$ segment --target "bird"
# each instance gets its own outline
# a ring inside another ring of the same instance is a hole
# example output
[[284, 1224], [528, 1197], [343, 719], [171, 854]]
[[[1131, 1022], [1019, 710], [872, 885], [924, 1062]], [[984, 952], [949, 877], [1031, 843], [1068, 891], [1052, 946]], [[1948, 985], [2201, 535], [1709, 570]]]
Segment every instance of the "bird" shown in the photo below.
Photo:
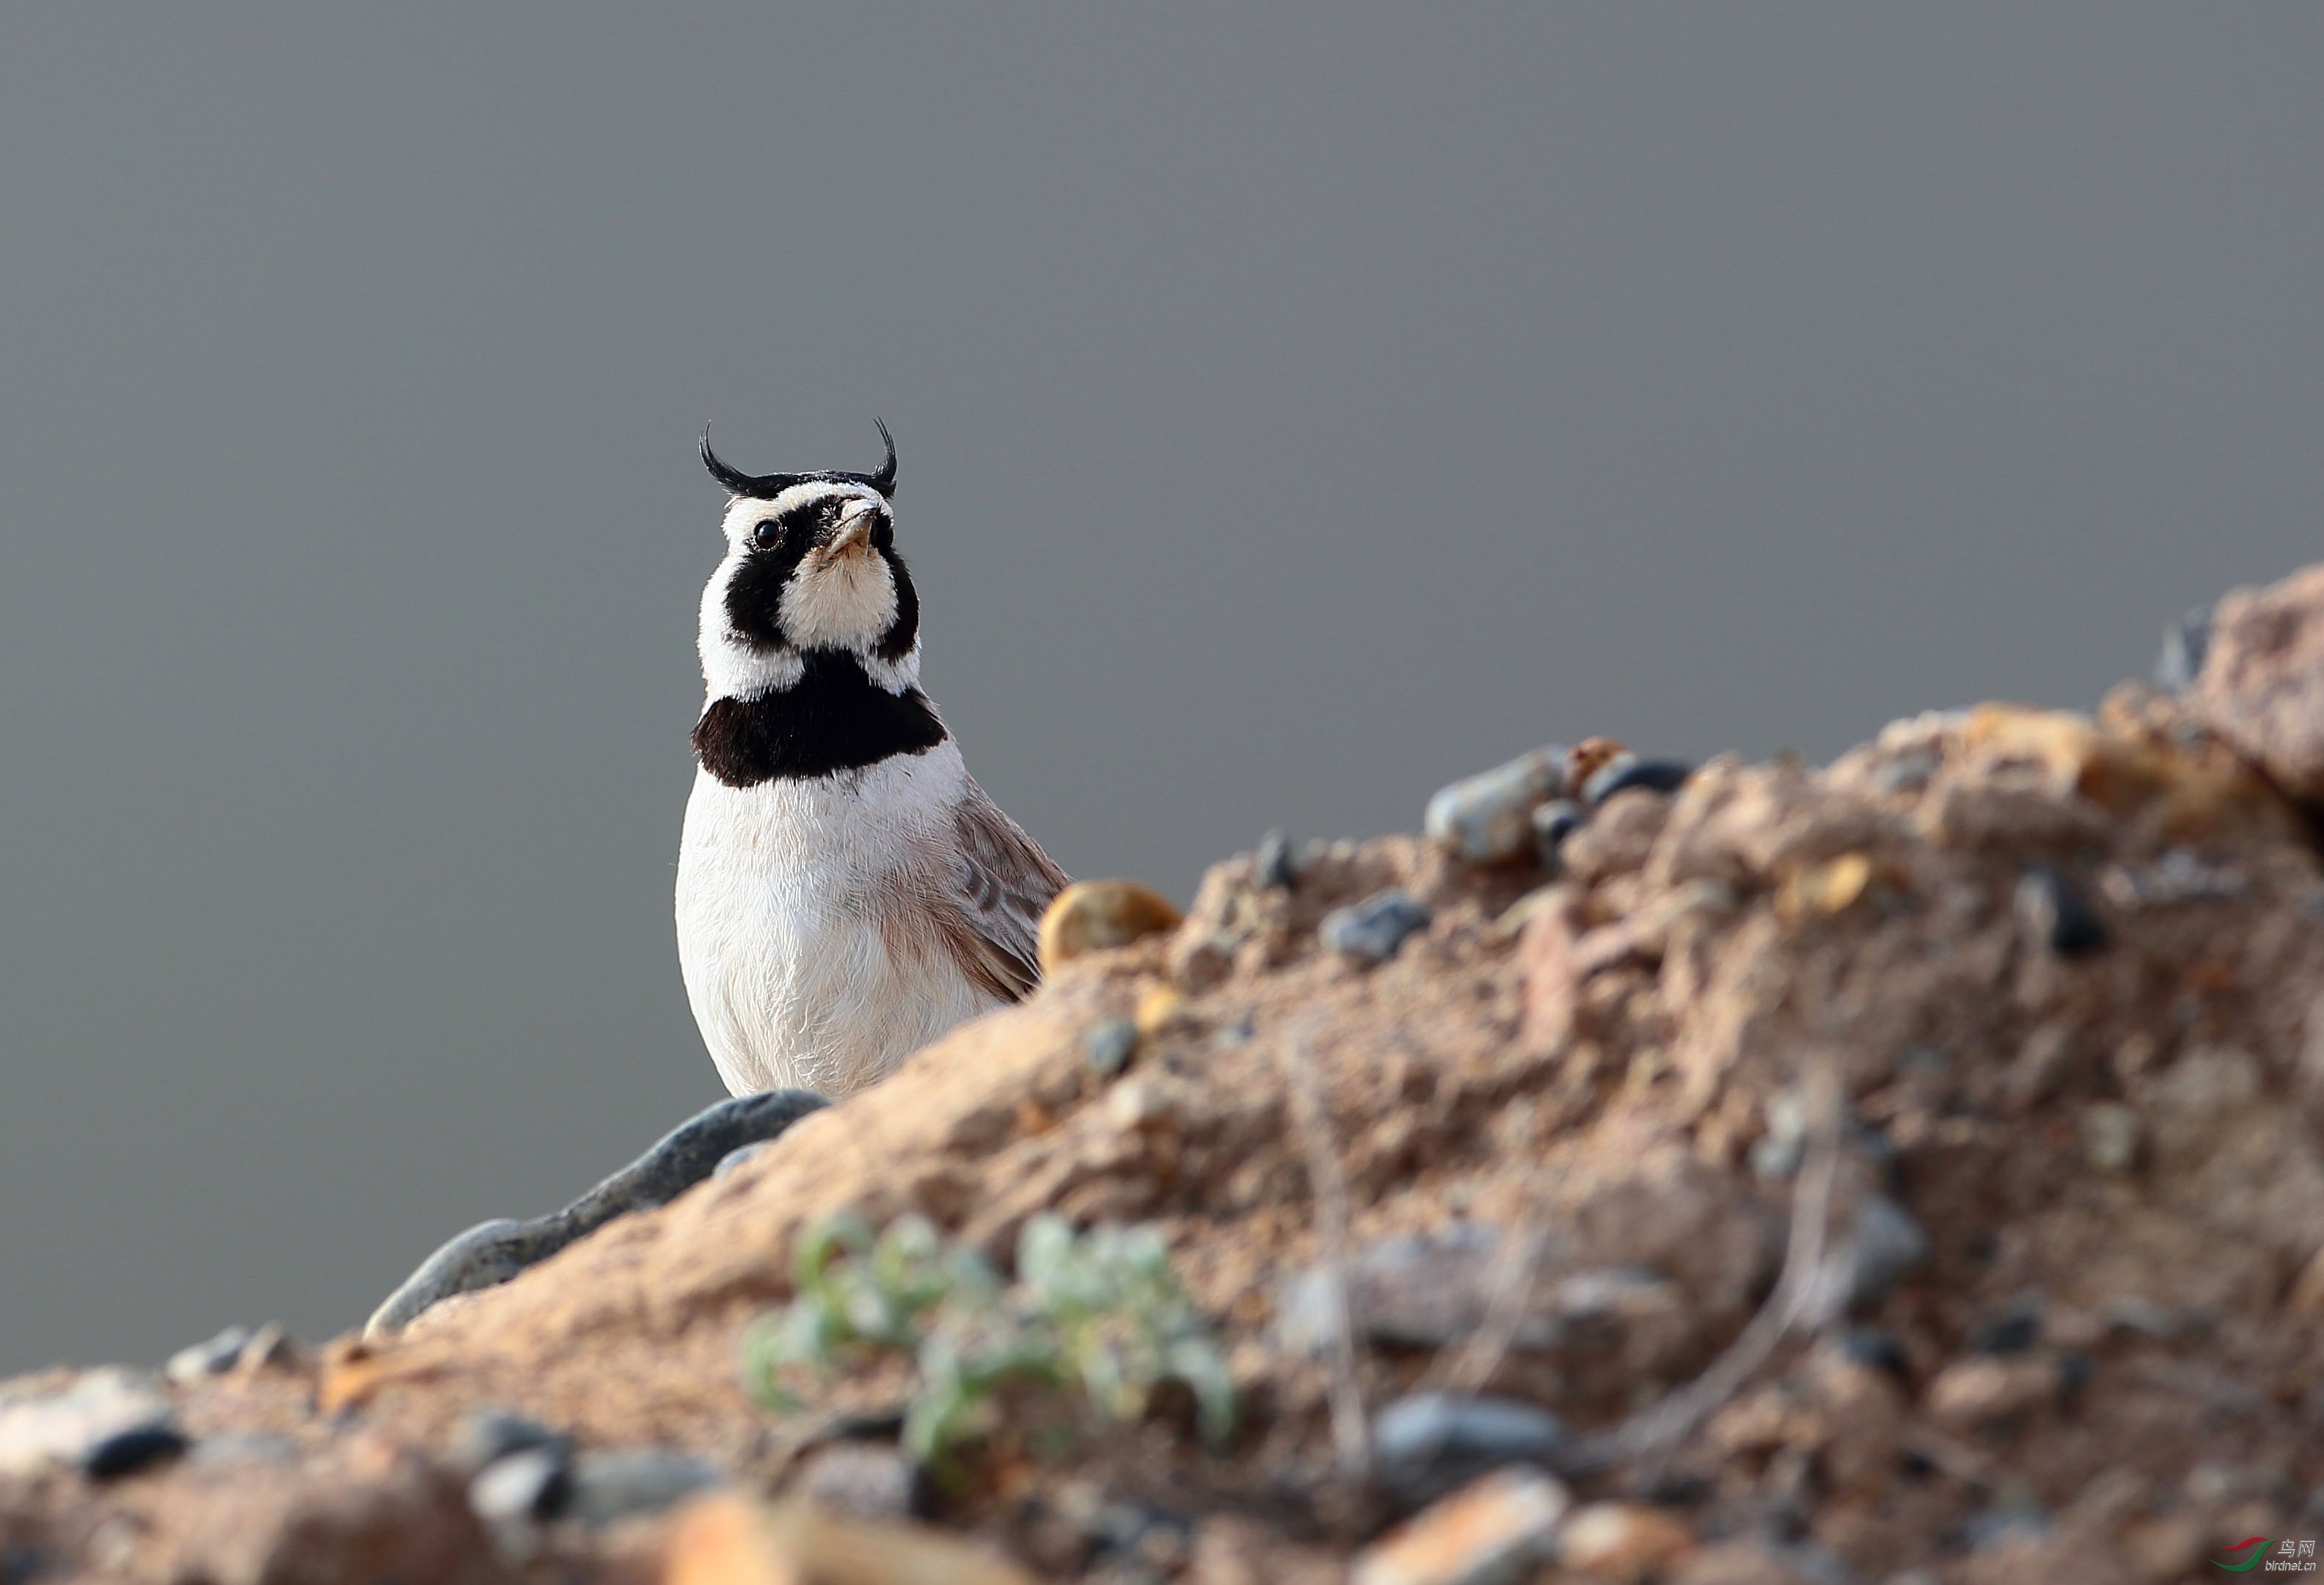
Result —
[[1038, 923], [1068, 876], [969, 775], [957, 742], [922, 689], [918, 594], [894, 542], [897, 453], [886, 423], [876, 420], [887, 455], [877, 471], [746, 474], [721, 460], [704, 429], [701, 461], [730, 497], [723, 519], [724, 552], [702, 596], [698, 642], [706, 700], [691, 736], [697, 768], [685, 813], [675, 889], [678, 945], [689, 1005], [722, 1080], [735, 1096], [796, 1087], [836, 1099], [877, 1083], [913, 1052], [962, 1022], [1025, 996], [1038, 980]]

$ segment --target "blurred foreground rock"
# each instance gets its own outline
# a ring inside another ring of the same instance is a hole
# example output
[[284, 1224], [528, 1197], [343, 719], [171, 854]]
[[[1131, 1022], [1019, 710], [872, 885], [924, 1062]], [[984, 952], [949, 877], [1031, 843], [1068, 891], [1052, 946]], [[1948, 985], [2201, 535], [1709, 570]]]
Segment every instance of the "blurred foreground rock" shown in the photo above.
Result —
[[[2093, 717], [2002, 704], [1899, 721], [1825, 769], [1720, 760], [1665, 773], [1600, 739], [1448, 798], [1431, 838], [1289, 845], [1213, 867], [1182, 922], [1143, 904], [1133, 928], [1077, 936], [1036, 997], [951, 1034], [878, 1088], [814, 1116], [664, 1206], [614, 1219], [503, 1285], [446, 1297], [394, 1336], [252, 1356], [218, 1344], [162, 1376], [49, 1373], [1, 1389], [0, 1569], [137, 1580], [1076, 1579], [1296, 1585], [1313, 1579], [1864, 1582], [2184, 1579], [2245, 1536], [2324, 1536], [2324, 895], [2313, 811], [2324, 784], [2324, 570], [2219, 603], [2192, 689], [2120, 689]], [[1244, 1405], [1233, 1441], [1205, 1451], [1180, 1404], [1066, 1449], [995, 1444], [940, 1480], [918, 1481], [894, 1451], [903, 1385], [893, 1368], [841, 1376], [812, 1407], [771, 1414], [738, 1386], [741, 1329], [789, 1294], [799, 1230], [843, 1210], [880, 1223], [911, 1210], [1005, 1263], [1033, 1213], [1155, 1224], [1221, 1339]], [[106, 1435], [163, 1428], [173, 1452], [106, 1476], [88, 1456]], [[1351, 930], [1393, 895], [1397, 939], [1375, 952]], [[1535, 816], [1565, 785], [1582, 787], [1545, 853]]]

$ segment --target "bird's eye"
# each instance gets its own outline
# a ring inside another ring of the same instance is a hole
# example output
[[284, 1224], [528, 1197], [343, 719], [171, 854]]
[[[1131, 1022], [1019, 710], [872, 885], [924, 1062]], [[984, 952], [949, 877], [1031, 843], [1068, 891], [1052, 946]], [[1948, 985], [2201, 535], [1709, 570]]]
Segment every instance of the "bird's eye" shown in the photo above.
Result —
[[762, 548], [773, 546], [781, 537], [781, 525], [777, 520], [770, 518], [760, 521], [755, 526], [752, 536], [754, 544]]

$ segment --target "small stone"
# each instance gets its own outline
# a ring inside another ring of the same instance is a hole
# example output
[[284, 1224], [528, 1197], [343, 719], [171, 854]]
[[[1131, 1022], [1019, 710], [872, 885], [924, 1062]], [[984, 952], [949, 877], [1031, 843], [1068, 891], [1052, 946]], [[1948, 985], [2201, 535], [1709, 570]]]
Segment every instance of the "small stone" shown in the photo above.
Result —
[[1192, 1012], [1187, 997], [1173, 987], [1163, 983], [1148, 986], [1141, 994], [1132, 1015], [1132, 1024], [1140, 1035], [1149, 1037], [1159, 1033], [1186, 1020]]
[[1919, 792], [1934, 776], [1942, 763], [1937, 754], [1926, 749], [1906, 751], [1881, 764], [1872, 772], [1870, 781], [1875, 790], [1885, 794], [1896, 795]]
[[1631, 1585], [1676, 1562], [1698, 1544], [1692, 1528], [1682, 1516], [1667, 1509], [1629, 1503], [1596, 1503], [1578, 1510], [1563, 1526], [1558, 1537], [1557, 1558], [1563, 1568], [1597, 1580]]
[[2108, 938], [2104, 925], [2069, 879], [2054, 867], [2040, 864], [2027, 870], [2015, 892], [2015, 910], [2027, 934], [2056, 955], [2068, 958], [2087, 955], [2103, 949]]
[[1568, 1428], [1555, 1414], [1514, 1399], [1426, 1392], [1395, 1400], [1379, 1413], [1373, 1429], [1375, 1452], [1387, 1483], [1409, 1496], [1428, 1497], [1447, 1490], [1493, 1469], [1510, 1464], [1545, 1464], [1570, 1441]]
[[1430, 911], [1401, 888], [1391, 887], [1374, 894], [1358, 904], [1331, 912], [1323, 921], [1318, 932], [1325, 947], [1365, 964], [1379, 964], [1394, 957], [1406, 938], [1429, 924]]
[[1843, 1356], [1854, 1362], [1881, 1372], [1902, 1383], [1910, 1380], [1909, 1362], [1901, 1344], [1895, 1335], [1878, 1328], [1861, 1327], [1850, 1329], [1841, 1334], [1839, 1342]]
[[1112, 1079], [1126, 1069], [1134, 1056], [1139, 1042], [1139, 1030], [1134, 1021], [1126, 1017], [1103, 1021], [1094, 1025], [1084, 1038], [1084, 1054], [1089, 1069], [1101, 1079]]
[[1043, 975], [1054, 974], [1062, 964], [1091, 952], [1123, 947], [1146, 937], [1175, 930], [1183, 918], [1176, 907], [1148, 887], [1123, 878], [1075, 882], [1059, 893], [1044, 913], [1039, 927], [1038, 954]]
[[1564, 792], [1564, 746], [1553, 746], [1534, 751], [1482, 774], [1446, 785], [1429, 800], [1424, 818], [1424, 831], [1438, 845], [1473, 863], [1499, 863], [1517, 857], [1530, 847], [1532, 832], [1530, 818], [1536, 806]]
[[1930, 1383], [1923, 1402], [1930, 1420], [1949, 1430], [1977, 1430], [2027, 1414], [2054, 1400], [2060, 1382], [2053, 1361], [2034, 1355], [2007, 1358], [1982, 1355], [1959, 1359], [1943, 1368]]
[[[742, 1145], [777, 1138], [800, 1119], [831, 1104], [825, 1098], [801, 1089], [778, 1089], [730, 1098], [706, 1108], [661, 1137], [642, 1154], [558, 1212], [525, 1221], [496, 1218], [471, 1228], [438, 1248], [374, 1311], [361, 1334], [367, 1342], [390, 1338], [430, 1307], [447, 1298], [503, 1283], [614, 1219], [637, 1210], [659, 1207], [710, 1176], [723, 1159]], [[322, 1397], [327, 1406], [344, 1405], [374, 1372], [357, 1367], [356, 1358], [327, 1359]]]
[[1096, 1552], [1095, 1577], [1107, 1580], [1150, 1582], [1157, 1585], [1177, 1577], [1191, 1550], [1190, 1525], [1183, 1516], [1140, 1502], [1099, 1499], [1063, 1503], [1075, 1526]]
[[923, 1473], [918, 1465], [895, 1446], [855, 1441], [837, 1441], [820, 1446], [807, 1455], [788, 1488], [789, 1494], [866, 1520], [895, 1520], [911, 1517], [923, 1505]]
[[713, 1170], [711, 1176], [714, 1181], [723, 1179], [764, 1153], [768, 1147], [768, 1142], [761, 1141], [739, 1146], [722, 1156]]
[[83, 1371], [60, 1390], [23, 1394], [0, 1390], [0, 1474], [33, 1474], [60, 1466], [84, 1468], [115, 1440], [146, 1432], [176, 1432], [171, 1405], [150, 1376], [115, 1366]]
[[1926, 1259], [1931, 1247], [1926, 1234], [1915, 1219], [1897, 1202], [1884, 1196], [1868, 1196], [1858, 1204], [1843, 1257], [1848, 1261], [1848, 1302], [1854, 1307], [1881, 1303], [1902, 1280]]
[[536, 1523], [554, 1517], [567, 1499], [570, 1489], [570, 1457], [561, 1447], [536, 1446], [510, 1453], [484, 1467], [471, 1480], [467, 1488], [470, 1506], [478, 1517], [495, 1526]]
[[1296, 886], [1297, 876], [1296, 853], [1288, 833], [1280, 828], [1269, 830], [1262, 839], [1254, 857], [1253, 879], [1260, 886], [1288, 891]]
[[1132, 1078], [1116, 1084], [1106, 1095], [1106, 1116], [1122, 1132], [1167, 1132], [1176, 1128], [1183, 1117], [1176, 1098], [1157, 1084]]
[[847, 1581], [868, 1585], [1035, 1585], [1031, 1576], [982, 1545], [925, 1525], [866, 1522], [807, 1502], [789, 1501], [764, 1508], [732, 1493], [717, 1492], [689, 1502], [669, 1525], [659, 1580], [665, 1585], [806, 1585], [807, 1581]]
[[255, 1464], [286, 1467], [297, 1463], [299, 1453], [297, 1443], [286, 1435], [263, 1432], [229, 1432], [203, 1437], [190, 1448], [190, 1460], [196, 1466]]
[[2044, 1306], [2039, 1293], [2028, 1293], [2012, 1301], [1970, 1327], [1965, 1341], [1969, 1352], [1999, 1355], [2020, 1354], [2033, 1350], [2043, 1339]]
[[2101, 874], [2100, 887], [2109, 901], [2125, 909], [2239, 900], [2251, 894], [2251, 883], [2243, 874], [2230, 867], [2208, 864], [2186, 848], [2173, 848], [2143, 871], [2111, 865]]
[[188, 1438], [172, 1425], [160, 1424], [132, 1428], [106, 1438], [89, 1448], [81, 1460], [83, 1470], [94, 1479], [106, 1480], [126, 1476], [184, 1453], [190, 1445]]
[[488, 1407], [471, 1414], [463, 1423], [450, 1451], [453, 1464], [471, 1476], [515, 1453], [533, 1450], [551, 1450], [561, 1455], [570, 1454], [571, 1440], [560, 1432], [525, 1416], [503, 1409]]
[[280, 1323], [267, 1322], [252, 1334], [239, 1353], [234, 1367], [245, 1374], [266, 1369], [285, 1370], [299, 1367], [301, 1357], [300, 1346]]
[[1797, 1173], [1804, 1158], [1808, 1113], [1805, 1098], [1795, 1089], [1785, 1089], [1767, 1096], [1761, 1105], [1766, 1117], [1766, 1130], [1750, 1150], [1750, 1165], [1755, 1175], [1767, 1182], [1785, 1181]]
[[1565, 767], [1564, 785], [1579, 795], [1579, 791], [1605, 765], [1618, 759], [1635, 761], [1636, 757], [1625, 746], [1612, 739], [1600, 737], [1586, 738], [1568, 751]]
[[574, 1460], [571, 1472], [571, 1493], [563, 1511], [587, 1523], [599, 1525], [631, 1515], [660, 1513], [684, 1497], [719, 1483], [721, 1471], [706, 1460], [674, 1448], [644, 1447], [586, 1451]]
[[2311, 565], [2265, 589], [2232, 591], [2218, 601], [2195, 695], [2198, 708], [2208, 720], [2292, 799], [2311, 803], [2324, 802], [2324, 565]]
[[1562, 848], [1566, 839], [1583, 823], [1584, 816], [1580, 805], [1571, 800], [1560, 798], [1548, 801], [1533, 809], [1530, 820], [1537, 857], [1544, 866], [1554, 870], [1560, 867]]
[[2079, 1124], [2085, 1162], [2097, 1171], [2113, 1174], [2127, 1173], [2135, 1164], [2139, 1150], [2143, 1126], [2136, 1111], [2126, 1103], [2101, 1100], [2085, 1108]]
[[225, 1373], [237, 1363], [244, 1348], [255, 1334], [249, 1326], [230, 1326], [207, 1340], [186, 1347], [172, 1354], [163, 1367], [163, 1376], [173, 1385], [184, 1385], [206, 1376]]
[[1973, 1553], [1992, 1550], [2043, 1537], [2052, 1528], [2049, 1516], [2036, 1506], [2007, 1505], [1990, 1508], [1971, 1516], [1962, 1529], [1961, 1537], [1965, 1548]]
[[1779, 913], [1787, 919], [1839, 915], [1868, 896], [1892, 889], [1882, 867], [1865, 852], [1848, 852], [1821, 862], [1803, 866], [1787, 875], [1776, 898]]
[[2155, 687], [2169, 693], [2182, 693], [2193, 688], [2201, 674], [2209, 643], [2213, 609], [2207, 604], [2191, 608], [2182, 617], [2166, 626], [2161, 650], [2151, 673]]
[[1677, 792], [1692, 774], [1694, 767], [1683, 762], [1665, 760], [1644, 760], [1624, 755], [1600, 767], [1581, 788], [1582, 802], [1591, 807], [1603, 803], [1620, 792], [1638, 788], [1666, 795]]
[[1562, 1482], [1537, 1471], [1503, 1469], [1430, 1506], [1358, 1555], [1349, 1575], [1351, 1585], [1500, 1585], [1521, 1579], [1545, 1556], [1572, 1499]]

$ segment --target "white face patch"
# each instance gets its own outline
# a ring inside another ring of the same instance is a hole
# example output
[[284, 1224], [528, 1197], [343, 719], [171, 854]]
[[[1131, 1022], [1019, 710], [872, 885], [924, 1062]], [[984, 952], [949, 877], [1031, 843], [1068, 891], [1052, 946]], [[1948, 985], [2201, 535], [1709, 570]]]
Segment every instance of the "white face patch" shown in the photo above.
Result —
[[887, 630], [898, 612], [894, 579], [884, 558], [865, 541], [836, 552], [819, 548], [809, 551], [782, 590], [779, 617], [786, 635], [799, 648], [869, 649]]
[[816, 503], [836, 503], [843, 514], [858, 503], [890, 510], [876, 492], [858, 486], [817, 479], [792, 487], [771, 499], [737, 498], [730, 505], [723, 525], [729, 550], [704, 592], [700, 609], [699, 650], [709, 698], [757, 699], [796, 684], [805, 671], [799, 650], [825, 648], [853, 652], [875, 686], [899, 694], [918, 682], [919, 646], [917, 635], [909, 653], [890, 662], [877, 655], [873, 647], [897, 619], [899, 596], [888, 561], [865, 540], [838, 551], [820, 547], [807, 551], [783, 587], [777, 616], [791, 647], [770, 653], [755, 649], [732, 629], [725, 592], [743, 563], [761, 522]]

